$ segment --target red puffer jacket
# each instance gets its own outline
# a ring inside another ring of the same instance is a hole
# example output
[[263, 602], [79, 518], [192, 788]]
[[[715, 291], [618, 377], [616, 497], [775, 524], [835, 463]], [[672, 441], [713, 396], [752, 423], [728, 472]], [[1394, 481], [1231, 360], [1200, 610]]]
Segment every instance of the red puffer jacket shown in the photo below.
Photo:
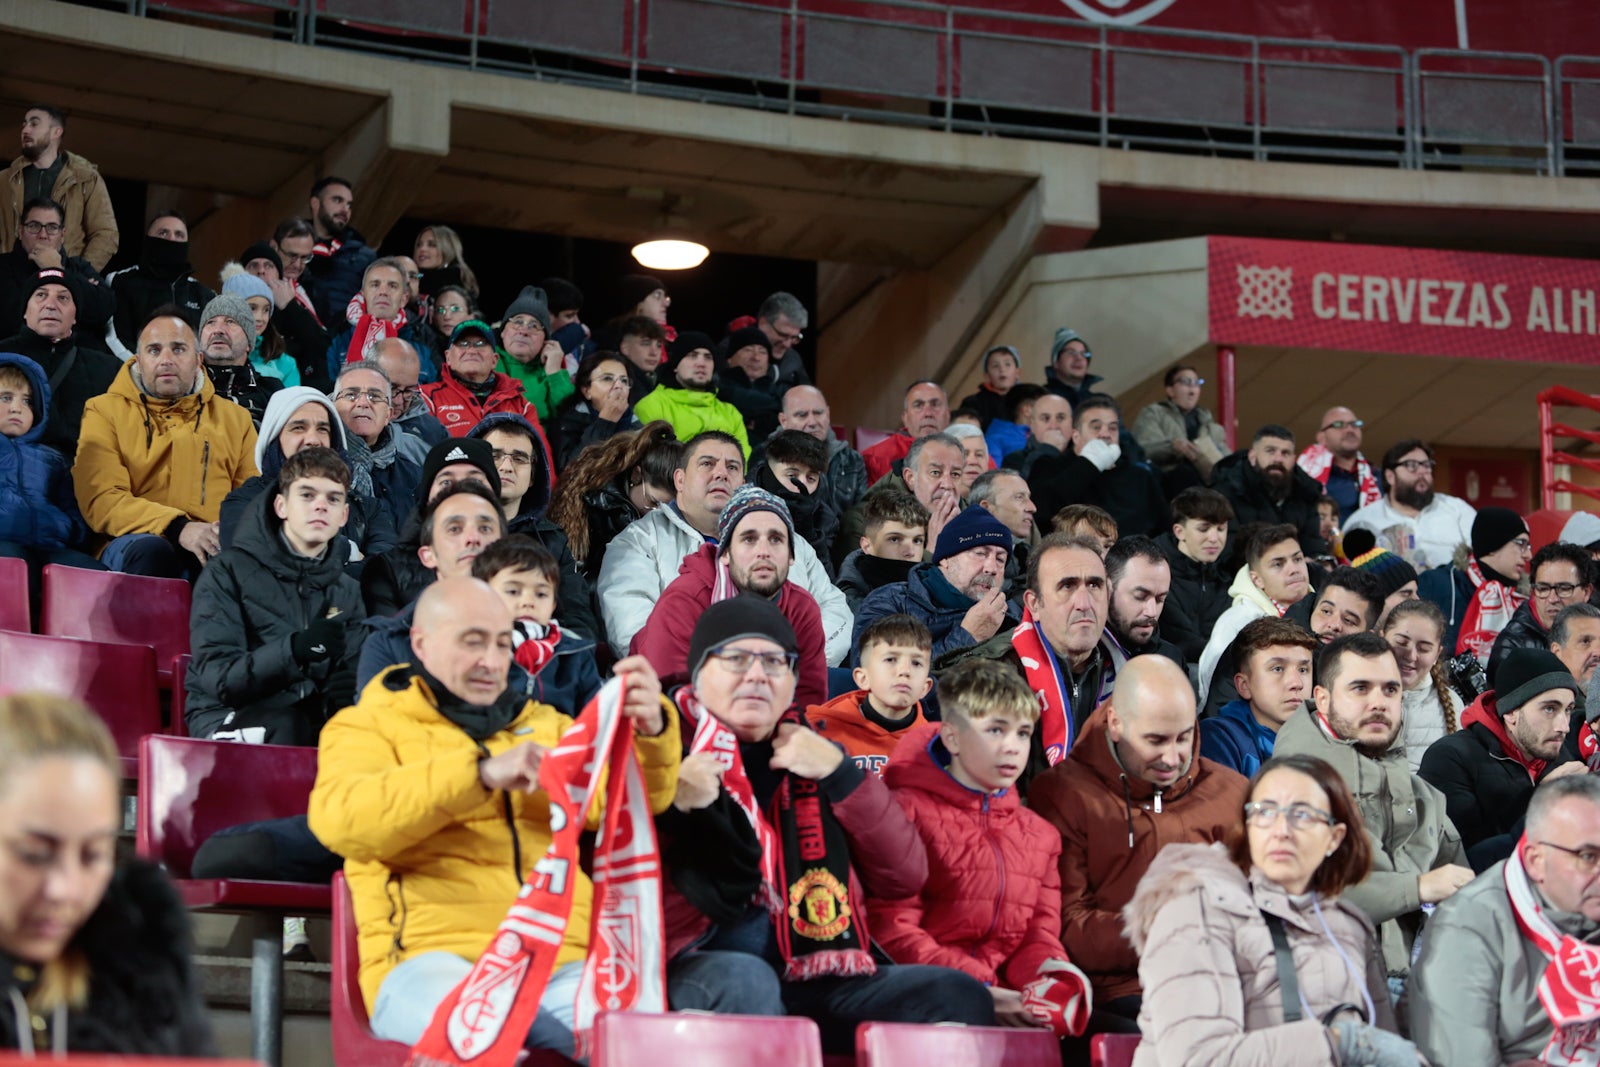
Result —
[[883, 777], [927, 846], [930, 874], [919, 897], [870, 902], [876, 940], [896, 963], [940, 965], [958, 969], [984, 982], [1018, 990], [1038, 977], [1044, 961], [1069, 959], [1060, 939], [1060, 835], [1041, 817], [1022, 806], [1014, 789], [988, 796], [960, 784], [945, 767], [949, 757], [938, 738], [939, 724], [932, 723], [913, 729], [896, 746]]
[[545, 439], [535, 407], [526, 399], [522, 382], [510, 375], [497, 374], [493, 390], [481, 401], [449, 367], [444, 366], [438, 381], [423, 385], [420, 391], [430, 411], [453, 437], [462, 437], [485, 416], [496, 412], [509, 412], [522, 416], [537, 429], [546, 455], [552, 454]]

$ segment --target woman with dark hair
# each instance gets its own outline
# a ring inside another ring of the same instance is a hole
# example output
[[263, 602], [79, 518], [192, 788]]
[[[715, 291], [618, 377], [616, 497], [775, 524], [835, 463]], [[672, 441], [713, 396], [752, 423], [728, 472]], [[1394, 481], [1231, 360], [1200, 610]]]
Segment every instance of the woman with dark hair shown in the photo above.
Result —
[[641, 425], [629, 402], [630, 379], [627, 362], [616, 352], [598, 351], [584, 358], [579, 364], [573, 379], [575, 392], [560, 403], [555, 414], [554, 446], [559, 470], [563, 470], [586, 447], [603, 442], [621, 432], [638, 429]]
[[1139, 412], [1131, 427], [1132, 434], [1161, 475], [1169, 498], [1186, 488], [1209, 483], [1213, 465], [1229, 452], [1223, 428], [1199, 402], [1204, 381], [1193, 366], [1179, 365], [1169, 369], [1163, 378], [1167, 399], [1148, 405]]
[[441, 287], [436, 293], [432, 294], [428, 320], [434, 336], [434, 351], [442, 353], [449, 348], [451, 335], [455, 327], [461, 322], [479, 315], [476, 303], [463, 286], [451, 284]]
[[546, 515], [565, 530], [572, 553], [591, 585], [597, 580], [609, 541], [636, 519], [675, 497], [673, 475], [682, 448], [669, 423], [657, 420], [635, 431], [620, 432], [594, 447], [581, 452], [563, 473]]
[[1423, 1062], [1412, 1044], [1398, 1035], [1373, 925], [1362, 912], [1338, 899], [1341, 892], [1364, 879], [1372, 867], [1372, 851], [1356, 803], [1340, 776], [1324, 760], [1293, 754], [1268, 760], [1254, 777], [1229, 850], [1219, 845], [1169, 845], [1157, 855], [1125, 910], [1126, 933], [1140, 957], [1139, 974], [1144, 996], [1139, 1021], [1144, 1039], [1135, 1056], [1135, 1067], [1412, 1067]]

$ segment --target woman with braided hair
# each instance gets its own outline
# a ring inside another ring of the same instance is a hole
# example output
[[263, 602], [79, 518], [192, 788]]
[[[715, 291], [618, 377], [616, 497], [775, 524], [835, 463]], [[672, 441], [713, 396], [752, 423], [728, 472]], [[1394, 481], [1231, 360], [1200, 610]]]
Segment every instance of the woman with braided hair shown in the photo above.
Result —
[[1410, 599], [1394, 605], [1381, 625], [1381, 633], [1390, 644], [1401, 671], [1403, 687], [1403, 725], [1405, 746], [1412, 773], [1418, 773], [1424, 753], [1432, 743], [1458, 729], [1462, 703], [1448, 681], [1448, 664], [1444, 654], [1445, 619], [1438, 607], [1426, 600]]
[[634, 520], [675, 497], [673, 475], [681, 447], [669, 423], [657, 420], [634, 431], [620, 433], [582, 451], [563, 472], [546, 515], [565, 530], [574, 557], [591, 586], [598, 578], [608, 543]]

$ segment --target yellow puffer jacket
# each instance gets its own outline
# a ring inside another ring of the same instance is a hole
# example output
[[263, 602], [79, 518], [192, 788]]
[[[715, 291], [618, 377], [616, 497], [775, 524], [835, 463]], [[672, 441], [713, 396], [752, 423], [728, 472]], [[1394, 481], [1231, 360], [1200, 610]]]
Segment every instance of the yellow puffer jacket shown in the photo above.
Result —
[[[551, 748], [573, 719], [533, 700], [509, 726], [480, 745], [439, 713], [430, 690], [402, 664], [371, 679], [356, 704], [333, 717], [320, 732], [318, 774], [309, 805], [309, 828], [326, 846], [343, 857], [359, 933], [360, 985], [369, 1006], [390, 970], [409, 957], [442, 950], [476, 960], [511, 905], [526, 873], [551, 844], [547, 794], [492, 793], [479, 784], [478, 761], [529, 740]], [[653, 813], [665, 811], [674, 796], [681, 746], [676, 714], [668, 710], [662, 735], [634, 740]], [[583, 958], [587, 953], [592, 884], [580, 871], [557, 966]], [[518, 845], [524, 870], [515, 867]]]
[[224, 497], [258, 473], [254, 457], [257, 434], [248, 411], [217, 393], [202, 369], [199, 390], [175, 400], [160, 400], [144, 395], [134, 380], [136, 361], [129, 358], [106, 393], [88, 400], [72, 476], [79, 506], [91, 530], [107, 539], [132, 533], [163, 534], [179, 519], [216, 522]]

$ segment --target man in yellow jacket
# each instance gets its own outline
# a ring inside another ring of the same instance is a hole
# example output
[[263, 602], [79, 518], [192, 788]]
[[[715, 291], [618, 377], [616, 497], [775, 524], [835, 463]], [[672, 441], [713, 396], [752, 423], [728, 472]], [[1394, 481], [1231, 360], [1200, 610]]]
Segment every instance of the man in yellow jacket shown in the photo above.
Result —
[[93, 533], [106, 540], [100, 561], [112, 570], [163, 577], [188, 577], [221, 549], [217, 522], [224, 497], [258, 473], [254, 458], [256, 432], [248, 411], [217, 393], [202, 368], [194, 330], [173, 306], [155, 310], [140, 330], [136, 354], [125, 363], [107, 392], [87, 402], [72, 476], [79, 508]]
[[[310, 799], [309, 828], [328, 848], [343, 856], [359, 932], [360, 983], [377, 1037], [413, 1044], [422, 1036], [440, 1002], [469, 972], [516, 897], [529, 869], [551, 842], [549, 799], [537, 784], [540, 760], [573, 720], [550, 707], [517, 695], [506, 687], [512, 651], [512, 617], [488, 584], [468, 577], [434, 582], [418, 601], [410, 638], [415, 663], [386, 669], [364, 688], [357, 703], [328, 721], [319, 738], [319, 774]], [[636, 725], [635, 747], [654, 815], [672, 805], [682, 749], [677, 717], [662, 700], [659, 681], [642, 656], [619, 661], [616, 671], [629, 677], [622, 713]], [[572, 1022], [576, 993], [588, 947], [592, 886], [580, 871], [568, 924], [527, 1045], [573, 1054]]]

